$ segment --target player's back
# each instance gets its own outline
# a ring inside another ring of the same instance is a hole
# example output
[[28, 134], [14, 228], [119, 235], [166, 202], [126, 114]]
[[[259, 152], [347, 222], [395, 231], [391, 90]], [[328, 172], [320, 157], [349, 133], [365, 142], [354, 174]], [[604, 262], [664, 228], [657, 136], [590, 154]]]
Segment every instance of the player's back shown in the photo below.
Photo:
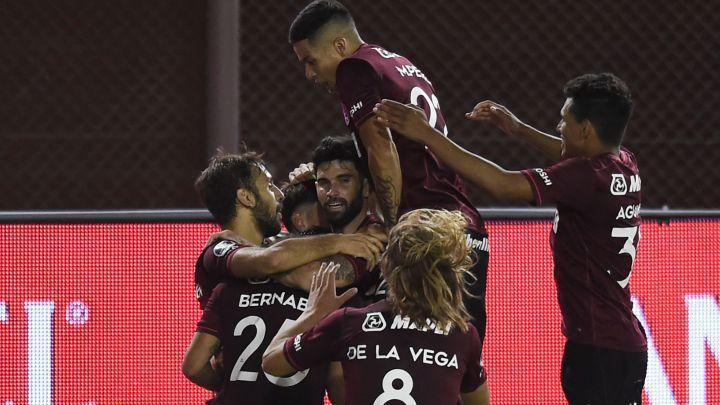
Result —
[[[406, 58], [376, 45], [363, 44], [353, 55], [341, 62], [338, 68], [337, 84], [343, 106], [346, 122], [358, 142], [357, 131], [361, 124], [373, 115], [373, 107], [384, 98], [415, 105], [425, 109], [430, 125], [447, 135], [447, 127], [432, 85], [425, 74]], [[401, 136], [392, 136], [397, 148], [403, 179], [402, 200], [399, 209], [399, 215], [417, 208], [442, 208], [450, 210], [461, 210], [470, 220], [470, 228], [478, 232], [485, 232], [484, 226], [479, 215], [467, 198], [462, 181], [457, 174], [439, 160], [422, 145]], [[358, 143], [363, 150], [362, 142]]]
[[419, 328], [405, 317], [394, 315], [387, 299], [363, 308], [347, 308], [331, 314], [324, 322], [326, 326], [307, 332], [286, 345], [286, 355], [296, 364], [330, 359], [342, 362], [347, 404], [403, 403], [408, 404], [454, 404], [461, 393], [475, 390], [482, 382], [480, 359], [480, 342], [475, 328], [468, 323], [470, 330], [465, 333], [455, 329], [448, 334], [431, 326], [423, 325]]
[[302, 404], [315, 405], [323, 403], [327, 373], [327, 366], [322, 366], [298, 372], [291, 376], [280, 378], [265, 374], [261, 369], [262, 355], [271, 340], [285, 323], [297, 319], [307, 305], [307, 292], [290, 288], [268, 280], [252, 282], [241, 280], [234, 280], [216, 285], [204, 312], [202, 319], [198, 324], [198, 331], [212, 334], [218, 337], [222, 345], [224, 369], [223, 386], [217, 397], [207, 403], [216, 404]]

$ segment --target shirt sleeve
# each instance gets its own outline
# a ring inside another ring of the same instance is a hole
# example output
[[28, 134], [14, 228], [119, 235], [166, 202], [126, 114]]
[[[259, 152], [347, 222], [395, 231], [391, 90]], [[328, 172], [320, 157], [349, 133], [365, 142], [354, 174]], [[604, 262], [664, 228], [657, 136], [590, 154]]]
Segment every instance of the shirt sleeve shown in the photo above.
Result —
[[227, 283], [219, 283], [214, 289], [206, 305], [201, 318], [197, 324], [196, 331], [210, 334], [219, 338], [222, 322], [221, 323], [223, 303], [222, 305], [224, 293], [227, 288]]
[[209, 275], [215, 278], [226, 277], [232, 276], [229, 265], [230, 264], [235, 253], [242, 248], [248, 247], [247, 245], [237, 244], [236, 242], [227, 240], [222, 240], [205, 250], [203, 257], [203, 266]]
[[344, 343], [341, 337], [341, 326], [345, 317], [346, 309], [340, 309], [327, 316], [319, 323], [307, 331], [286, 340], [284, 346], [284, 354], [289, 363], [297, 370], [302, 370], [310, 368], [317, 365], [327, 363], [334, 360], [340, 360], [339, 350]]
[[470, 324], [470, 330], [469, 332], [471, 336], [470, 349], [470, 354], [466, 370], [461, 383], [460, 391], [465, 393], [474, 391], [487, 380], [480, 353], [481, 353], [481, 344], [478, 333], [475, 327]]
[[547, 168], [526, 169], [522, 171], [528, 180], [533, 191], [535, 206], [563, 204], [579, 210], [584, 208], [590, 203], [595, 185], [596, 176], [588, 160], [584, 158], [569, 158]]
[[356, 128], [359, 128], [361, 124], [374, 115], [373, 107], [382, 100], [380, 92], [380, 80], [379, 76], [375, 70], [367, 61], [359, 59], [350, 58], [344, 60], [339, 64], [336, 75], [336, 85], [342, 102], [349, 111], [349, 118]]

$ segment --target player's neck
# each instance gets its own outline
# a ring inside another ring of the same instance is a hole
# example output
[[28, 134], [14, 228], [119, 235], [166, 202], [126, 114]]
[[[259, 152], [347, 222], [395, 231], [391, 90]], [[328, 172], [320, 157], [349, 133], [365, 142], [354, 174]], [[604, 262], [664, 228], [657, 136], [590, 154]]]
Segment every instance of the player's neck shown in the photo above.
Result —
[[264, 239], [262, 232], [258, 228], [254, 219], [250, 214], [243, 212], [239, 212], [238, 214], [228, 226], [227, 229], [235, 233], [239, 236], [256, 245], [261, 245]]
[[341, 228], [340, 232], [344, 234], [352, 234], [358, 232], [359, 227], [364, 221], [368, 214], [368, 206], [367, 201], [365, 201], [362, 208], [357, 216], [350, 222]]
[[589, 157], [593, 157], [607, 154], [611, 154], [619, 156], [620, 152], [620, 146], [609, 146], [600, 144], [588, 151], [587, 156]]

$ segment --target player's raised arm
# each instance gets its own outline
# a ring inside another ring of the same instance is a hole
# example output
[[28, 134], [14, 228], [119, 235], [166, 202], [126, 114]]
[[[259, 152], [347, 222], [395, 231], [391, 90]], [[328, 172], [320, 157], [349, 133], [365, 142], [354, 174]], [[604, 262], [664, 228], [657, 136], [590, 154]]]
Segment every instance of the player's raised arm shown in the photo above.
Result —
[[490, 100], [486, 100], [477, 104], [471, 112], [465, 114], [466, 118], [474, 121], [491, 123], [499, 128], [508, 135], [516, 137], [525, 141], [537, 149], [547, 158], [554, 162], [558, 162], [561, 158], [562, 143], [560, 138], [551, 135], [538, 130], [520, 120], [504, 106]]
[[236, 277], [248, 278], [266, 276], [294, 269], [315, 261], [337, 254], [345, 254], [355, 257], [360, 257], [374, 263], [378, 262], [384, 246], [384, 242], [381, 237], [371, 234], [357, 233], [359, 234], [339, 234], [321, 235], [287, 239], [269, 247], [247, 247], [236, 251], [232, 257], [229, 266], [230, 272]]
[[375, 109], [377, 123], [387, 127], [410, 139], [427, 145], [437, 157], [463, 177], [488, 191], [494, 196], [503, 200], [532, 202], [534, 198], [531, 187], [524, 175], [518, 171], [507, 171], [494, 163], [470, 152], [459, 146], [428, 124], [425, 114], [422, 110], [390, 100], [383, 100]]
[[373, 119], [369, 119], [358, 127], [359, 135], [368, 153], [368, 165], [375, 189], [376, 197], [385, 222], [389, 227], [397, 222], [397, 212], [401, 200], [402, 184], [402, 176], [398, 154], [396, 147], [389, 130], [378, 125]]

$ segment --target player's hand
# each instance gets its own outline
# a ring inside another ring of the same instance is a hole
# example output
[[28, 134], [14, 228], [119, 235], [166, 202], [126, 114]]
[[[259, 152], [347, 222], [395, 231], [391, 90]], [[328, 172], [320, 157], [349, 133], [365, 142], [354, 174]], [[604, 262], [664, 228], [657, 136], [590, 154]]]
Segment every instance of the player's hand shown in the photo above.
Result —
[[427, 133], [433, 129], [429, 124], [424, 111], [418, 107], [410, 104], [404, 104], [391, 100], [383, 99], [381, 103], [376, 104], [373, 110], [376, 115], [376, 122], [382, 126], [386, 127], [414, 141], [423, 142]]
[[485, 100], [476, 105], [471, 112], [464, 114], [467, 119], [475, 121], [492, 123], [508, 135], [512, 135], [516, 133], [522, 124], [522, 122], [504, 106], [489, 100]]
[[338, 239], [338, 245], [339, 253], [361, 258], [366, 259], [368, 271], [370, 270], [380, 261], [388, 236], [376, 233], [356, 233], [354, 234], [343, 234], [337, 235]]
[[220, 373], [223, 369], [224, 365], [223, 358], [223, 352], [222, 350], [218, 350], [211, 358], [210, 360], [210, 364], [213, 370]]
[[335, 278], [339, 265], [332, 262], [322, 263], [319, 270], [313, 274], [306, 311], [316, 314], [322, 317], [329, 314], [337, 309], [358, 292], [357, 288], [352, 288], [346, 291], [339, 296], [336, 295], [336, 282]]
[[298, 184], [306, 181], [315, 179], [315, 171], [314, 164], [311, 162], [307, 163], [304, 163], [299, 166], [289, 173], [289, 180], [291, 184]]
[[225, 230], [211, 234], [205, 246], [205, 248], [211, 245], [220, 240], [230, 240], [238, 244], [243, 245], [252, 245], [251, 243], [234, 232], [229, 230]]

